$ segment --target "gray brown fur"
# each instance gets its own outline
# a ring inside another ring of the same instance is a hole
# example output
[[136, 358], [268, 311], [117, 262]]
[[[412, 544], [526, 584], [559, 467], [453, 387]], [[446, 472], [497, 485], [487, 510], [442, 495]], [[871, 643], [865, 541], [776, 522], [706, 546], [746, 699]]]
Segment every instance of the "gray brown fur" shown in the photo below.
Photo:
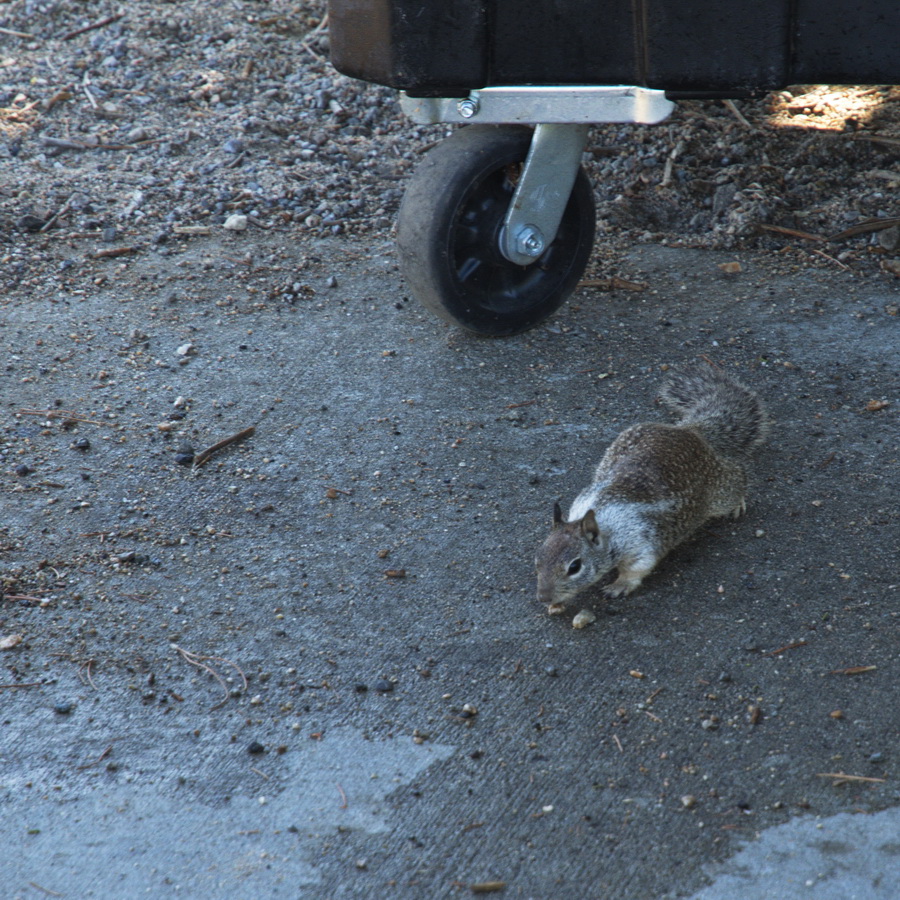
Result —
[[554, 510], [553, 529], [537, 553], [538, 599], [552, 605], [564, 603], [617, 570], [617, 578], [603, 590], [612, 597], [632, 592], [668, 552], [691, 535], [708, 520], [730, 514], [737, 517], [745, 510], [748, 459], [766, 438], [770, 421], [762, 403], [754, 392], [710, 365], [690, 372], [671, 376], [661, 388], [661, 399], [676, 416], [676, 424], [637, 424], [626, 429], [610, 445], [596, 470], [592, 484], [577, 497], [564, 521], [558, 504]]

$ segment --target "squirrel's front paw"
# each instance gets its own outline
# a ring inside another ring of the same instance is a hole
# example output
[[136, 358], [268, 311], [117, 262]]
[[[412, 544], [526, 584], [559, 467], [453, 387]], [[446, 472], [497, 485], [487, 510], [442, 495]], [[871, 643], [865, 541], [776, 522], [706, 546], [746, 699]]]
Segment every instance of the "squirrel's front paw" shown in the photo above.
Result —
[[650, 572], [655, 564], [655, 559], [652, 565], [636, 565], [620, 571], [617, 579], [603, 589], [607, 596], [614, 598], [630, 594], [640, 586], [643, 580]]
[[610, 598], [617, 598], [629, 594], [639, 586], [640, 580], [635, 582], [630, 580], [624, 580], [620, 578], [611, 584], [602, 589], [604, 594]]

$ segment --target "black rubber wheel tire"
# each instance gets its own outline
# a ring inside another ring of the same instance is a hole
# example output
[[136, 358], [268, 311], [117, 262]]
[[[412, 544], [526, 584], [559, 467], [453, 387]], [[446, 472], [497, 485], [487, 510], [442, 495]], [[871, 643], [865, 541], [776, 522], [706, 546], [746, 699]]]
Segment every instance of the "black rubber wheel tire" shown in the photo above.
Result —
[[397, 242], [402, 271], [416, 298], [435, 314], [470, 331], [485, 336], [506, 336], [530, 329], [556, 311], [577, 285], [592, 252], [595, 226], [595, 210], [592, 187], [584, 171], [580, 168], [555, 240], [535, 262], [524, 267], [508, 261], [499, 250], [500, 230], [531, 142], [532, 130], [528, 127], [472, 125], [459, 129], [429, 152], [409, 181], [399, 212]]

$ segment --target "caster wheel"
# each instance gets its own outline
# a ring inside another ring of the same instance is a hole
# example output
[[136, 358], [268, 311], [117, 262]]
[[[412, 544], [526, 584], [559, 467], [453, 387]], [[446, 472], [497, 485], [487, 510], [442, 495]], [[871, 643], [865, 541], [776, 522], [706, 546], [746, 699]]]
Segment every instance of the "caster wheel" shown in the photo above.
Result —
[[457, 131], [429, 152], [411, 179], [399, 210], [397, 241], [402, 270], [416, 297], [435, 314], [470, 331], [485, 336], [506, 336], [529, 329], [554, 313], [574, 289], [587, 264], [593, 246], [595, 214], [592, 186], [580, 167], [555, 240], [536, 261], [523, 267], [506, 259], [500, 249], [500, 231], [531, 143], [532, 130], [528, 127], [471, 125]]

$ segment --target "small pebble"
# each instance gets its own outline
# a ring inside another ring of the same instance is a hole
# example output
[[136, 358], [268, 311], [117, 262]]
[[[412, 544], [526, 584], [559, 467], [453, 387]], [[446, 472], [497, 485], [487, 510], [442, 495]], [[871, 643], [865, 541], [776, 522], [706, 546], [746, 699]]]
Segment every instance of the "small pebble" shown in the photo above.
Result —
[[375, 685], [375, 689], [377, 692], [384, 693], [392, 692], [394, 689], [394, 683], [386, 679], [379, 679]]
[[21, 230], [34, 233], [40, 231], [46, 223], [46, 220], [37, 216], [31, 214], [27, 214], [17, 219], [15, 225]]
[[247, 748], [247, 752], [254, 755], [261, 754], [265, 752], [265, 748], [262, 744], [257, 741], [253, 741]]
[[175, 455], [175, 460], [176, 464], [184, 466], [189, 466], [193, 464], [195, 456], [195, 453], [192, 447], [184, 446], [177, 451]]
[[71, 713], [74, 708], [74, 703], [70, 702], [61, 702], [54, 705], [54, 712], [60, 715], [67, 715]]
[[245, 215], [237, 213], [233, 213], [227, 217], [223, 225], [223, 229], [231, 231], [243, 231], [247, 229], [248, 225], [248, 217]]
[[90, 441], [86, 438], [81, 438], [76, 441], [72, 443], [71, 447], [80, 451], [87, 451], [90, 447]]
[[15, 474], [18, 476], [26, 476], [30, 474], [34, 471], [29, 465], [25, 464], [21, 464], [15, 467]]

